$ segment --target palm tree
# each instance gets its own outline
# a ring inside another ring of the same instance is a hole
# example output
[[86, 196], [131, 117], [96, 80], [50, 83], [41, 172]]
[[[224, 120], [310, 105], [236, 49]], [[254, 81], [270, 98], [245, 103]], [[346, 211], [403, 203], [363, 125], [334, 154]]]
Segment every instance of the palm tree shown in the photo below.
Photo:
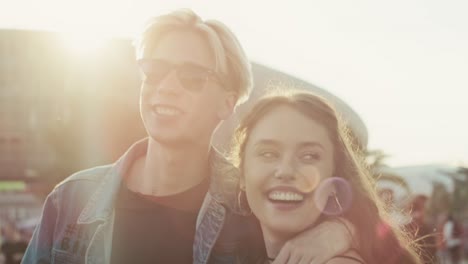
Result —
[[387, 167], [387, 166], [384, 162], [385, 159], [389, 157], [388, 153], [387, 155], [383, 150], [375, 149], [377, 150], [366, 150], [365, 154], [367, 163], [370, 167], [371, 169], [376, 168]]
[[384, 169], [389, 167], [385, 164], [384, 160], [390, 156], [382, 150], [377, 149], [375, 150], [366, 150], [366, 160], [369, 167], [376, 181], [386, 181], [391, 182], [405, 189], [406, 193], [412, 193], [409, 186], [405, 179], [396, 174], [387, 171]]

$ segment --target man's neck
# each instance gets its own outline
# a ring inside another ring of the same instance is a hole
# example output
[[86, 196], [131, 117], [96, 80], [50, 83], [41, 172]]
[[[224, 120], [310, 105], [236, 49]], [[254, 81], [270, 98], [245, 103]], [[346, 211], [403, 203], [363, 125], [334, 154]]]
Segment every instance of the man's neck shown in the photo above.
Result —
[[209, 156], [210, 148], [209, 144], [180, 148], [170, 148], [162, 145], [150, 138], [148, 142], [148, 147], [146, 155], [136, 160], [129, 172], [129, 176], [127, 179], [127, 187], [133, 191], [148, 195], [161, 196], [165, 196], [179, 193], [195, 186], [208, 176], [209, 172]]

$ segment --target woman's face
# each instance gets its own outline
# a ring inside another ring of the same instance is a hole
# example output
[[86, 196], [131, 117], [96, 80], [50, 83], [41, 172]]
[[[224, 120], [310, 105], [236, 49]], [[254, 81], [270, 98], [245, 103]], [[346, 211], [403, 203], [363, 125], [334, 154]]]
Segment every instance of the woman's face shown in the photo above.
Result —
[[288, 238], [304, 230], [314, 224], [321, 214], [314, 202], [313, 192], [321, 180], [332, 176], [334, 166], [333, 157], [333, 145], [325, 127], [293, 108], [286, 106], [278, 106], [262, 117], [253, 128], [245, 147], [242, 183], [246, 188], [247, 199], [252, 210], [261, 223], [263, 231], [280, 238]]

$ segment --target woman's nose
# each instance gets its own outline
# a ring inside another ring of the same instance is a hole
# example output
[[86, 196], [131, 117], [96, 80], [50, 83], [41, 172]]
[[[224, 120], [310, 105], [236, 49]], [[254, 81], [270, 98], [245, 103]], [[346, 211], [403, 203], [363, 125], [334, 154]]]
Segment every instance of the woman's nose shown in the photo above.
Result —
[[275, 178], [283, 180], [291, 180], [295, 178], [296, 176], [296, 170], [292, 160], [284, 159], [277, 165], [274, 175]]

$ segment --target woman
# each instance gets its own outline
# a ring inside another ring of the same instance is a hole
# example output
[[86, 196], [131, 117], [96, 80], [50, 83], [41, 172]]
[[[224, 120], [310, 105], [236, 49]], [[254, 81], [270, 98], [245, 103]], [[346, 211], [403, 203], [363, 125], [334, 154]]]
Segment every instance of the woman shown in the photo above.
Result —
[[[359, 151], [351, 144], [352, 140], [333, 108], [323, 99], [310, 93], [294, 92], [289, 94], [267, 96], [259, 101], [240, 123], [235, 136], [234, 162], [238, 165], [242, 173], [240, 184], [239, 204], [246, 198], [249, 206], [259, 222], [265, 245], [265, 250], [257, 255], [255, 262], [262, 263], [273, 261], [286, 241], [305, 230], [323, 221], [333, 219], [347, 219], [355, 228], [354, 237], [358, 250], [354, 249], [332, 259], [327, 263], [421, 263], [418, 256], [403, 232], [395, 227], [387, 220], [385, 211], [377, 197], [371, 177], [365, 166]], [[334, 241], [324, 241], [332, 246]]]

